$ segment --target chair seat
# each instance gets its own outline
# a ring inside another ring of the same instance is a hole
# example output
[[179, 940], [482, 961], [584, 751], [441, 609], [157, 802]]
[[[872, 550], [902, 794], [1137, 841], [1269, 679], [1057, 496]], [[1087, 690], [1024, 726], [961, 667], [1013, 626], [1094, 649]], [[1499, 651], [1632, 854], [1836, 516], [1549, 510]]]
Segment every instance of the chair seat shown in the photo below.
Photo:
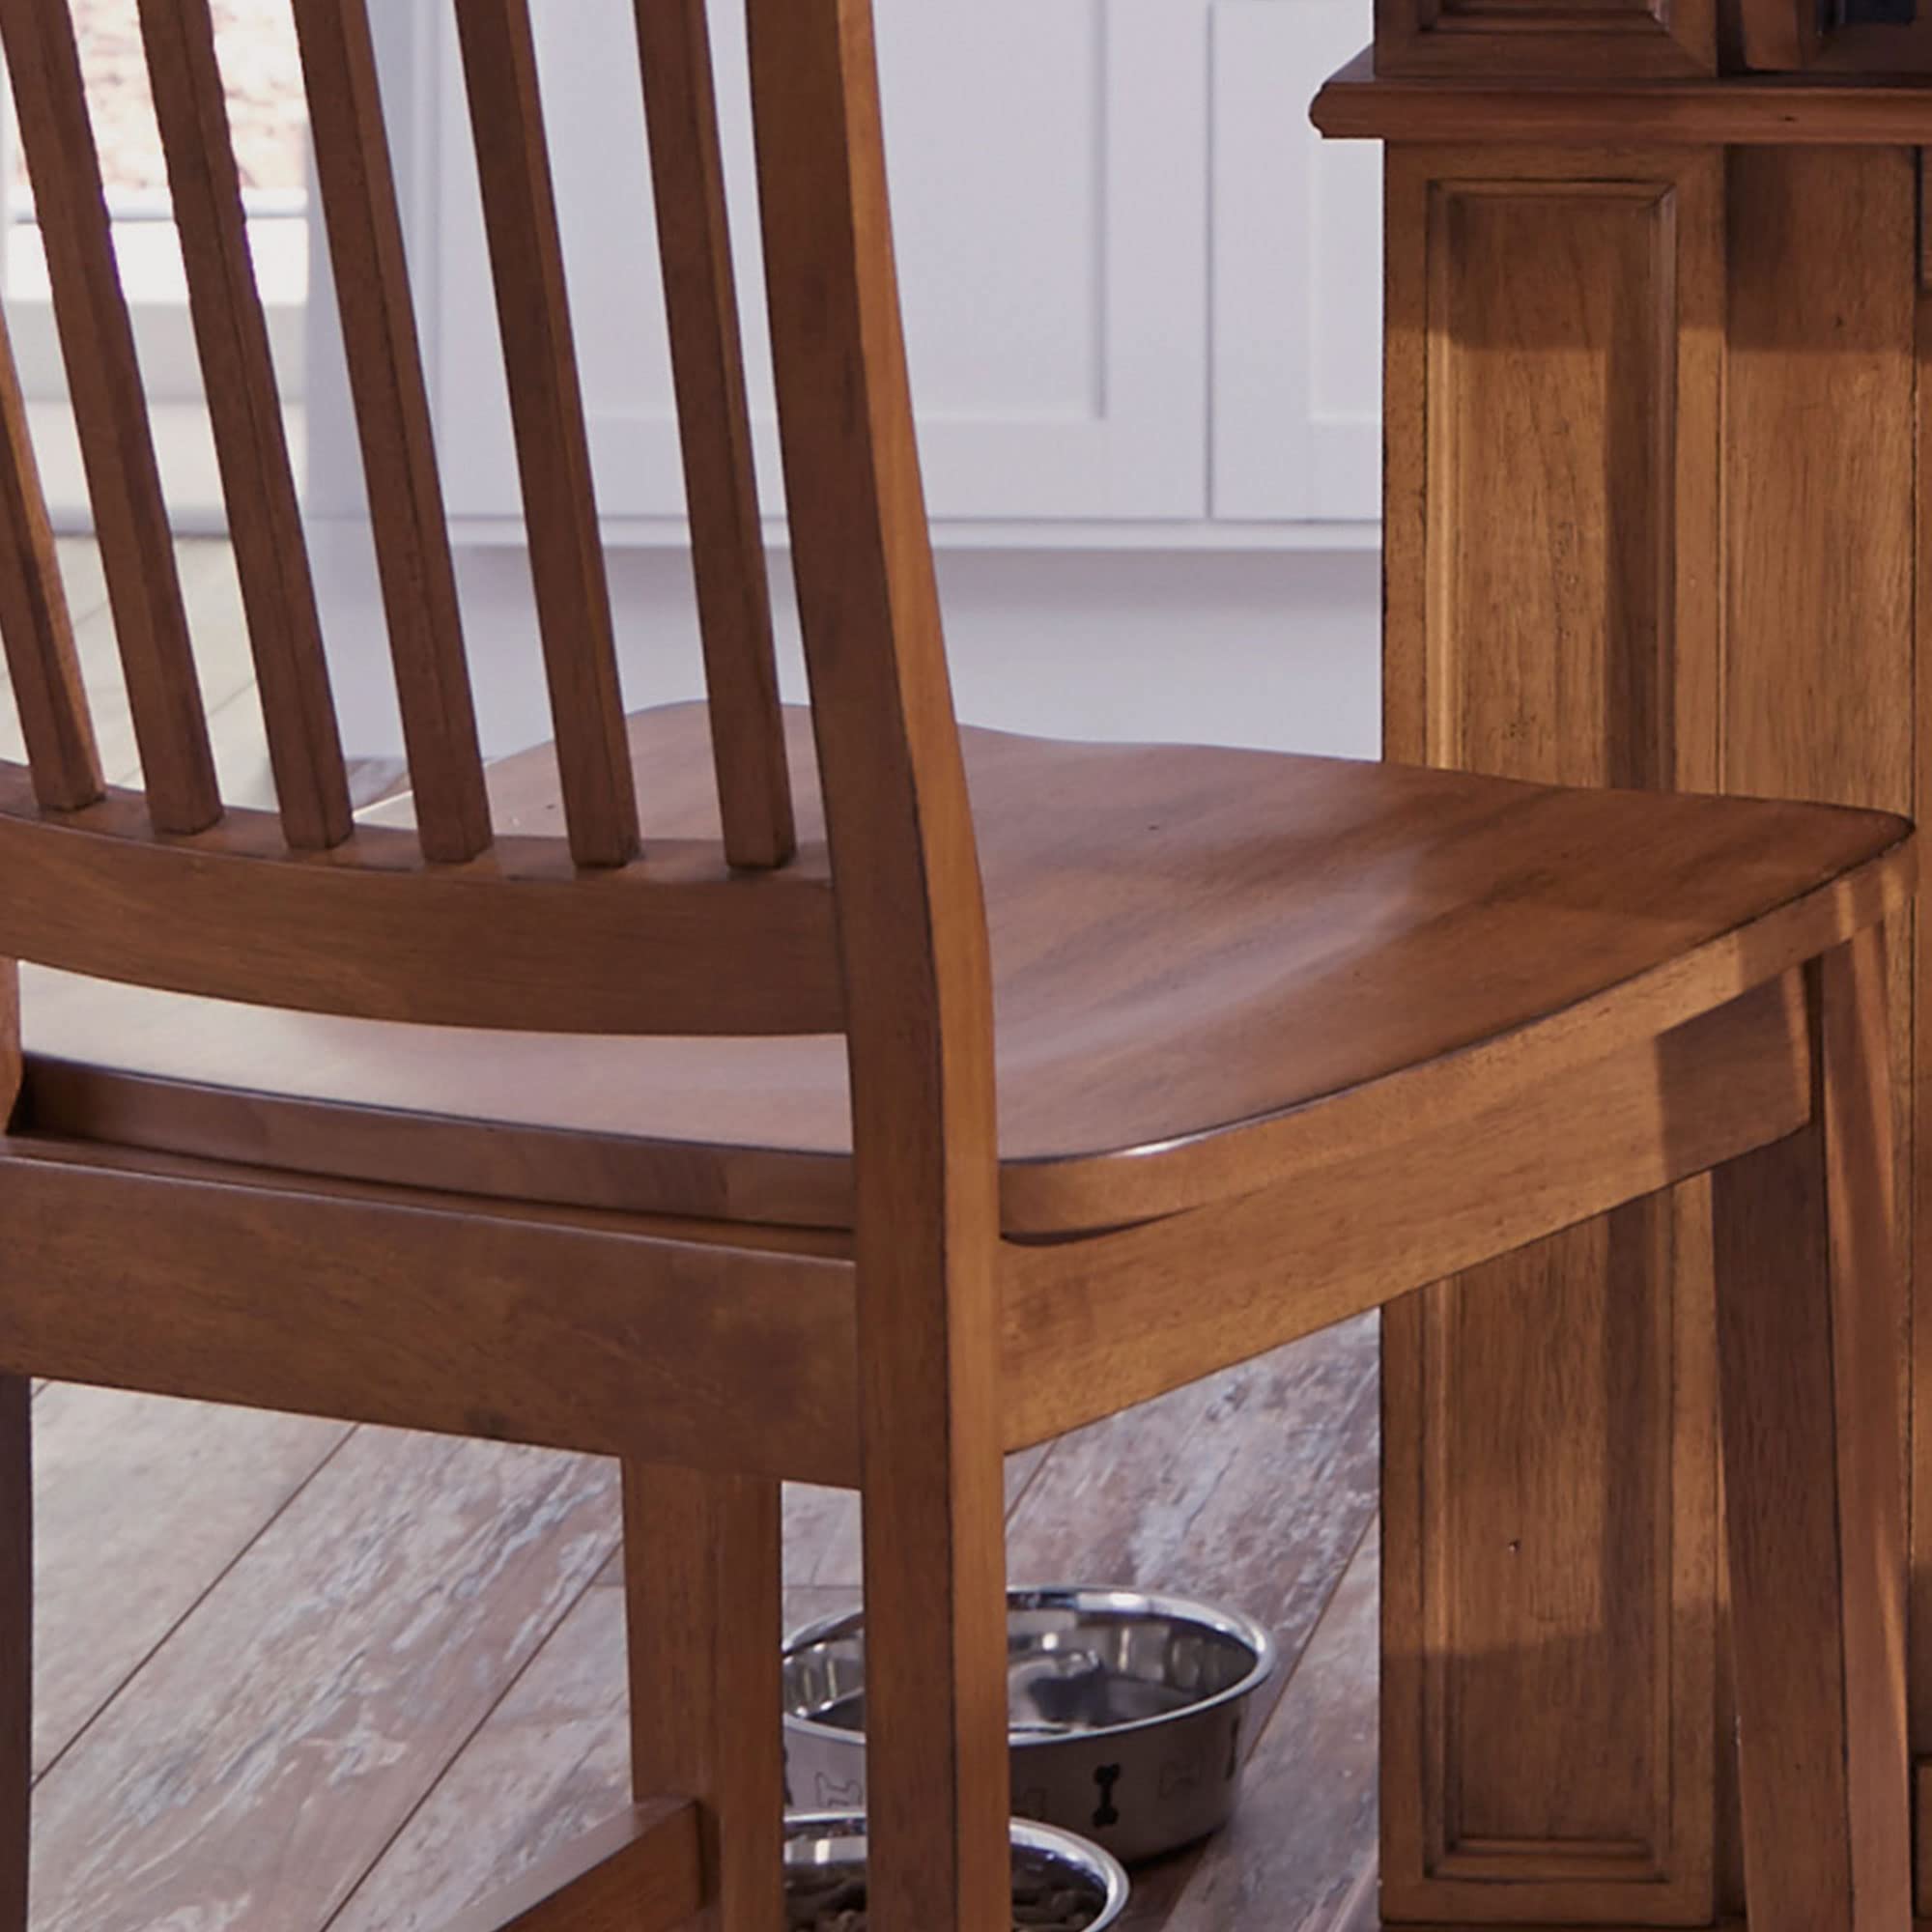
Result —
[[[1185, 1148], [1196, 1192], [1225, 1148], [1231, 1192], [1246, 1128], [1526, 1026], [1713, 943], [1889, 849], [1907, 828], [1881, 814], [1774, 803], [1551, 789], [1463, 774], [1236, 750], [1072, 744], [975, 729], [963, 733], [986, 884], [995, 965], [1003, 1216], [1009, 1233], [1047, 1234], [1128, 1223], [1158, 1211], [1160, 1164]], [[111, 985], [30, 968], [23, 975], [27, 1119], [37, 1130], [310, 1174], [672, 1216], [824, 1228], [847, 1226], [852, 1195], [843, 1040], [635, 1039], [476, 1033], [287, 1013]], [[704, 708], [682, 705], [637, 714], [629, 724], [648, 834], [717, 835]], [[547, 747], [496, 766], [491, 781], [499, 828], [538, 831], [558, 812], [554, 760]], [[802, 837], [823, 837], [806, 717], [789, 718]]]

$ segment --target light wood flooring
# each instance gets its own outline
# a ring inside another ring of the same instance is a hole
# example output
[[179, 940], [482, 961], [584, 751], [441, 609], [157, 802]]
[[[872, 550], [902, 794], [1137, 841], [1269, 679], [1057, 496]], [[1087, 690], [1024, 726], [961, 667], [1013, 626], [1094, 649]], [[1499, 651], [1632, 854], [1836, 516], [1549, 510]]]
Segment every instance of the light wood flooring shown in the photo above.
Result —
[[[38, 1392], [35, 1932], [428, 1932], [626, 1800], [625, 1702], [615, 1470], [595, 1460], [51, 1385]], [[1374, 1925], [1378, 1377], [1374, 1321], [1352, 1322], [1015, 1461], [1009, 1476], [1009, 1563], [1015, 1579], [1155, 1585], [1241, 1605], [1274, 1627], [1287, 1662], [1236, 1824], [1204, 1848], [1139, 1875], [1132, 1932], [1368, 1932]], [[219, 545], [183, 546], [184, 582], [203, 643], [204, 684], [228, 796], [260, 801], [267, 770], [229, 555]], [[787, 1616], [797, 1619], [852, 1600], [859, 1576], [858, 1516], [852, 1497], [800, 1488], [787, 1498]], [[97, 561], [84, 544], [62, 553], [110, 774], [135, 771]], [[363, 768], [360, 788], [380, 791], [394, 774]]]

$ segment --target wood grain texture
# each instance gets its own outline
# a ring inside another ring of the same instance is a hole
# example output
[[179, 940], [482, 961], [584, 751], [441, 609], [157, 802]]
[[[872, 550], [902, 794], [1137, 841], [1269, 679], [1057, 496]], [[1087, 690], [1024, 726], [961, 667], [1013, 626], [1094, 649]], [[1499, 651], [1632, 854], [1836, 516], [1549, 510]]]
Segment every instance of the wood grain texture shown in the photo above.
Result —
[[763, 529], [753, 457], [705, 0], [637, 0], [636, 14], [664, 281], [724, 844], [733, 865], [756, 868], [782, 865], [795, 849], [795, 833], [783, 725], [780, 706]]
[[1322, 1608], [1321, 1620], [1294, 1663], [1279, 1704], [1247, 1761], [1240, 1807], [1231, 1825], [1194, 1857], [1139, 1875], [1122, 1932], [1217, 1932], [1257, 1919], [1281, 1932], [1351, 1932], [1356, 1913], [1367, 1906], [1366, 1927], [1380, 1928], [1376, 1910], [1377, 1746], [1376, 1710], [1379, 1547], [1373, 1520]]
[[[1928, 515], [1919, 476], [1918, 298], [1907, 262], [1918, 239], [1915, 158], [1905, 150], [1741, 151], [1730, 157], [1732, 250], [1726, 447], [1730, 607], [1725, 644], [1725, 786], [1735, 789], [1913, 808], [1923, 797], [1916, 768], [1932, 743], [1918, 734], [1920, 598], [1914, 586]], [[1914, 957], [1925, 942], [1913, 908], [1891, 921], [1892, 1049], [1896, 1066], [1914, 1064], [1918, 1003], [1927, 995]], [[1915, 1251], [1924, 1150], [1916, 1143], [1912, 1081], [1897, 1082], [1895, 1197], [1901, 1252]], [[1901, 1427], [1907, 1427], [1916, 1354], [1928, 1345], [1909, 1303], [1898, 1308], [1894, 1350]], [[1915, 1684], [1917, 1724], [1932, 1724], [1932, 1681]], [[1915, 1535], [1932, 1548], [1932, 1516], [1920, 1509]], [[1918, 1430], [1915, 1456], [1932, 1459], [1932, 1432]], [[1931, 1574], [1922, 1553], [1916, 1567], [1921, 1602]], [[1816, 281], [1830, 265], [1832, 298], [1819, 299]], [[1917, 1635], [1920, 1657], [1932, 1661], [1932, 1631]], [[1792, 568], [1794, 548], [1809, 559], [1804, 571]], [[1929, 1266], [1915, 1292], [1932, 1292]]]
[[103, 791], [99, 756], [73, 634], [72, 620], [48, 519], [10, 334], [0, 320], [0, 639], [24, 750], [32, 770], [35, 798], [44, 809], [68, 811], [93, 803]]
[[1554, 78], [1670, 79], [1714, 74], [1718, 68], [1718, 10], [1711, 0], [1615, 0], [1615, 4], [1596, 5], [1558, 0], [1532, 9], [1494, 0], [1376, 0], [1374, 56], [1378, 71], [1390, 76], [1505, 76], [1519, 86]]
[[1904, 1932], [1910, 1921], [1911, 1835], [1906, 1741], [1904, 1462], [1895, 1395], [1900, 1280], [1891, 1197], [1890, 1043], [1883, 933], [1870, 931], [1814, 968], [1821, 1098], [1814, 1125], [1715, 1177], [1718, 1304], [1733, 1634], [1738, 1683], [1747, 1893], [1752, 1926], [1771, 1932]]
[[[1326, 1332], [1056, 1443], [1030, 1485], [1009, 1467], [1009, 1543], [1015, 1578], [1069, 1577], [1198, 1592], [1259, 1616], [1274, 1630], [1284, 1657], [1285, 1715], [1294, 1709], [1296, 1660], [1326, 1627], [1324, 1612], [1376, 1508], [1378, 1417], [1376, 1323], [1369, 1320]], [[444, 1919], [610, 1813], [629, 1790], [622, 1590], [588, 1590], [367, 1878], [329, 1932], [437, 1932]], [[844, 1511], [793, 1512], [787, 1552], [786, 1628], [857, 1603], [856, 1539]], [[1294, 1823], [1327, 1790], [1326, 1760], [1288, 1757], [1265, 1801], [1252, 1800], [1253, 1844], [1279, 1833], [1300, 1848], [1280, 1869], [1312, 1890], [1326, 1886], [1346, 1854]], [[1352, 1677], [1355, 1731], [1373, 1734], [1375, 1703], [1374, 1577], [1353, 1606], [1367, 1647]], [[1137, 1876], [1137, 1897], [1179, 1911], [1198, 1863], [1184, 1859]], [[1199, 1869], [1217, 1864], [1210, 1847]]]
[[482, 1719], [615, 1545], [616, 1489], [609, 1467], [533, 1451], [360, 1432], [245, 1554], [191, 1618], [41, 1785], [37, 1798], [37, 1932], [135, 1932], [200, 1914], [219, 1922], [321, 1928], [372, 1855], [411, 1814], [440, 1767]]
[[209, 0], [145, 0], [138, 14], [183, 256], [228, 522], [247, 611], [281, 819], [291, 846], [317, 850], [339, 844], [352, 829], [349, 789], [267, 323], [255, 276]]
[[996, 1250], [1000, 1217], [990, 961], [982, 883], [945, 655], [899, 316], [871, 14], [865, 0], [753, 0], [749, 31], [764, 253], [796, 581], [829, 829], [839, 853], [839, 917], [848, 1009], [868, 1652], [868, 1920], [874, 1932], [966, 1932], [1003, 1920], [1010, 1909]]
[[[1819, 894], [1819, 880], [1895, 830], [1847, 817], [1694, 801], [1533, 792], [1460, 776], [1205, 749], [1069, 745], [966, 732], [1000, 994], [1001, 1215], [1011, 1233], [1107, 1228], [1262, 1188], [1312, 1153], [1336, 1159], [1344, 1127], [1372, 1141], [1405, 1130], [1420, 1110], [1463, 1108], [1489, 1077], [1519, 1086], [1560, 1071], [1673, 1027], [1895, 907], [1890, 867]], [[464, 1191], [485, 1175], [520, 1198], [786, 1224], [851, 1226], [850, 1119], [844, 1058], [836, 1039], [715, 1043], [409, 1033], [27, 980], [36, 1115], [50, 1131], [231, 1158]], [[675, 852], [710, 853], [696, 921], [642, 955], [613, 952], [619, 897], [562, 883], [541, 917], [514, 928], [483, 881], [438, 880], [479, 923], [445, 935], [446, 975], [401, 980], [408, 998], [510, 1006], [523, 986], [533, 1020], [538, 978], [610, 970], [598, 997], [625, 1011], [674, 987], [734, 1016], [761, 993], [732, 977], [779, 956], [757, 911], [790, 891], [829, 921], [829, 894], [800, 864], [772, 881], [720, 878], [703, 717], [688, 709], [632, 721], [656, 821], [692, 838], [660, 838], [641, 878], [643, 906]], [[518, 759], [494, 783], [505, 831], [554, 807], [554, 780]], [[307, 985], [302, 959], [338, 957], [352, 937], [295, 928], [281, 899], [277, 985]], [[473, 939], [519, 975], [466, 978], [455, 954]], [[601, 1005], [558, 987], [559, 1023], [582, 1026]], [[718, 973], [697, 983], [686, 972], [691, 943], [717, 949]], [[574, 916], [604, 936], [601, 948], [554, 949]], [[1358, 1114], [1305, 1103], [1365, 1088]], [[411, 875], [390, 887], [399, 914], [417, 904]], [[831, 998], [835, 965], [829, 934], [815, 966]], [[366, 1000], [377, 966], [358, 956], [355, 994]], [[800, 824], [815, 842], [817, 801], [802, 793]], [[1162, 828], [1121, 848], [1122, 820]], [[1480, 978], [1461, 969], [1472, 948], [1497, 967]], [[751, 1017], [768, 1029], [785, 1017], [760, 1003]], [[195, 970], [242, 967], [194, 952]], [[1533, 1046], [1515, 1036], [1541, 1016]]]
[[1744, 60], [1747, 68], [1770, 72], [1798, 72], [1813, 63], [1826, 37], [1819, 10], [1800, 0], [1740, 0], [1739, 13]]
[[365, 0], [292, 0], [309, 109], [319, 197], [326, 227], [390, 644], [423, 851], [432, 861], [457, 863], [472, 858], [490, 844], [491, 831], [461, 618], [390, 154]]
[[367, 1867], [327, 1932], [441, 1932], [451, 1918], [560, 1852], [626, 1804], [631, 1791], [624, 1598], [620, 1588], [586, 1588], [474, 1732], [437, 1772], [435, 1783], [394, 1837], [359, 1848]]
[[1724, 781], [1727, 789], [1909, 810], [1913, 797], [1913, 632], [1916, 301], [1910, 264], [1918, 231], [1913, 158], [1903, 150], [1736, 151], [1728, 156], [1730, 229], [1725, 430], [1726, 675], [1724, 682]]
[[772, 1932], [784, 1916], [781, 1868], [786, 1775], [781, 1725], [781, 1522], [779, 1485], [770, 1479], [706, 1475], [631, 1463], [623, 1470], [632, 1780], [636, 1794], [674, 1789], [697, 1802], [703, 1901], [690, 1916], [701, 1932]]
[[496, 1895], [480, 1902], [449, 1923], [445, 1932], [671, 1932], [693, 1919], [705, 1894], [697, 1807], [686, 1801], [633, 1804]]
[[[1005, 1252], [1008, 1443], [1031, 1442], [1417, 1290], [1439, 1276], [1513, 1251], [1690, 1177], [1801, 1123], [1811, 1106], [1806, 1039], [1794, 985], [1766, 987], [1681, 1033], [1495, 1099], [1488, 1111], [1321, 1164], [1238, 1201], [1082, 1242], [1013, 1246]], [[1567, 1520], [1583, 1474], [1532, 1452], [1538, 1417], [1522, 1413], [1523, 1396], [1501, 1409], [1478, 1397], [1468, 1407], [1479, 1428], [1532, 1431], [1529, 1444], [1466, 1443], [1446, 1451], [1451, 1468], [1472, 1466], [1485, 1452], [1553, 1484], [1544, 1510], [1524, 1499], [1524, 1512]], [[1530, 1309], [1548, 1306], [1562, 1274], [1545, 1258], [1520, 1257]], [[1548, 1428], [1570, 1409], [1581, 1361], [1552, 1364]], [[1581, 1332], [1595, 1334], [1642, 1279], [1631, 1271]], [[1391, 1759], [1410, 1768], [1417, 1740], [1408, 1731], [1391, 1736]], [[1555, 1252], [1593, 1259], [1589, 1231], [1562, 1237]], [[1281, 1255], [1297, 1257], [1298, 1293], [1279, 1293]], [[1558, 1154], [1562, 1125], [1586, 1115], [1592, 1124]], [[1448, 1404], [1424, 1418], [1434, 1430], [1460, 1414]], [[1393, 1418], [1390, 1433], [1404, 1440], [1418, 1416]], [[1486, 1333], [1472, 1358], [1482, 1364], [1498, 1343]], [[1506, 1610], [1478, 1597], [1475, 1620]], [[1441, 1470], [1432, 1493], [1446, 1499], [1454, 1491]], [[1642, 1541], [1638, 1522], [1621, 1520], [1621, 1535]], [[1639, 1352], [1623, 1373], [1653, 1373]], [[1555, 1324], [1542, 1318], [1544, 1349]], [[1608, 1272], [1610, 1250], [1593, 1253]]]
[[[1400, 1918], [1699, 1922], [1711, 1911], [1711, 1609], [1716, 1501], [1695, 1192], [1570, 1235], [1387, 1313], [1388, 1695], [1384, 1711], [1383, 1910]], [[1686, 149], [1392, 148], [1388, 167], [1386, 747], [1390, 754], [1567, 782], [1711, 785], [1717, 781], [1718, 486], [1724, 184], [1717, 155]]]
[[18, 1283], [0, 1304], [0, 1362], [53, 1376], [178, 1395], [760, 1474], [849, 1483], [857, 1475], [851, 1264], [781, 1249], [763, 1252], [640, 1235], [639, 1226], [529, 1222], [453, 1199], [284, 1191], [265, 1170], [142, 1171], [99, 1151], [14, 1141], [0, 1166], [0, 1192]]
[[[1903, 1065], [1894, 1068], [1898, 1097], [1910, 1106], [1909, 1129], [1899, 1142], [1909, 1167], [1898, 1200], [1910, 1236], [1903, 1249], [1908, 1266], [1910, 1344], [1907, 1355], [1914, 1406], [1911, 1428], [1911, 1571], [1908, 1629], [1912, 1748], [1921, 1762], [1932, 1753], [1932, 1428], [1923, 1427], [1917, 1391], [1932, 1388], [1932, 1137], [1918, 1129], [1918, 1079], [1905, 1077]], [[1932, 679], [1918, 673], [1918, 655], [1932, 647], [1932, 599], [1914, 594], [1914, 801], [1932, 799]], [[1913, 945], [1909, 971], [1900, 973], [1894, 957], [1893, 999], [1911, 989], [1914, 1058], [1932, 1037], [1932, 923], [1918, 918], [1916, 906], [1909, 916]], [[1921, 295], [1917, 317], [1918, 397], [1917, 460], [1920, 478], [1932, 474], [1932, 384], [1924, 374], [1932, 358], [1932, 300]], [[1916, 496], [1915, 581], [1932, 582], [1932, 492], [1921, 488]], [[1919, 1904], [1932, 1915], [1932, 1812], [1918, 1837]]]
[[13, 81], [21, 145], [34, 180], [69, 385], [105, 571], [155, 829], [188, 835], [218, 820], [221, 810], [128, 313], [122, 290], [72, 24], [65, 0], [10, 0], [0, 11], [0, 31]]
[[[857, 1491], [788, 1482], [783, 1492], [785, 1561], [784, 1577], [788, 1590], [860, 1590], [863, 1584], [862, 1498]], [[1009, 1454], [1006, 1459], [1005, 1490], [1007, 1514], [1009, 1524], [1051, 1452], [1051, 1445], [1041, 1445]]]
[[[37, 1777], [66, 1752], [197, 1605], [262, 1530], [295, 1497], [351, 1434], [346, 1424], [252, 1410], [180, 1404], [147, 1396], [54, 1383], [36, 1404], [37, 1601], [33, 1763]], [[142, 1579], [136, 1592], [102, 1587], [109, 1572]]]
[[1780, 78], [1734, 76], [1664, 83], [1611, 77], [1539, 81], [1528, 87], [1478, 73], [1467, 77], [1380, 74], [1369, 50], [1341, 68], [1317, 94], [1311, 112], [1316, 128], [1326, 136], [1413, 143], [1568, 144], [1580, 152], [1619, 143], [1697, 146], [1918, 146], [1932, 141], [1932, 97], [1918, 75], [1869, 73], [1833, 82], [1811, 76]]
[[586, 885], [555, 838], [501, 839], [487, 857], [462, 868], [426, 866], [412, 832], [365, 826], [336, 852], [290, 854], [274, 815], [239, 810], [194, 844], [150, 835], [139, 795], [116, 791], [53, 832], [37, 821], [25, 773], [0, 766], [0, 860], [12, 886], [0, 923], [0, 944], [47, 966], [221, 999], [384, 1020], [582, 1033], [809, 1034], [838, 1027], [844, 1011], [833, 942], [834, 908], [823, 856], [747, 891], [709, 842], [663, 841], [651, 856]]
[[571, 851], [582, 867], [621, 867], [638, 850], [638, 813], [617, 673], [612, 618], [599, 526], [527, 0], [456, 0], [457, 17], [523, 489], [525, 517]]
[[25, 1377], [0, 1376], [0, 1923], [10, 1932], [27, 1932], [28, 1911], [34, 1642], [34, 1521], [32, 1462], [32, 1384]]

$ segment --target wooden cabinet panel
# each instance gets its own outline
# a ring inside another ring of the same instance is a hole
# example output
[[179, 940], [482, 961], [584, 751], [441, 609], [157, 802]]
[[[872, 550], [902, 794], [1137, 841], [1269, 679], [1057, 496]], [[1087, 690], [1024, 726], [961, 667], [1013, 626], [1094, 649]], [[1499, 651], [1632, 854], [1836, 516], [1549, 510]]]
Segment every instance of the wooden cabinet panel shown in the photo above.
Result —
[[[1921, 358], [1931, 345], [1918, 280], [1918, 156], [1903, 148], [1734, 149], [1729, 157], [1729, 281], [1725, 427], [1726, 608], [1722, 773], [1724, 789], [1915, 811], [1915, 759], [1932, 756], [1932, 732], [1918, 727], [1918, 635], [1930, 617], [1914, 579], [1932, 522], [1918, 479], [1928, 404]], [[1932, 1743], [1932, 1434], [1921, 1424], [1914, 1447], [1912, 1742], [1922, 1755]], [[1916, 1007], [1928, 996], [1925, 924], [1915, 913], [1890, 932], [1894, 1065], [1914, 1065]], [[1915, 1132], [1912, 1079], [1893, 1082], [1901, 1252], [1932, 1232], [1922, 1197], [1932, 1180]], [[1932, 1316], [1917, 1322], [1911, 1301], [1897, 1306], [1899, 1400], [1910, 1417], [1913, 1349], [1932, 1340]], [[1913, 1274], [1918, 1307], [1932, 1297], [1932, 1254], [1919, 1254]], [[1926, 1863], [1932, 1845], [1920, 1838], [1921, 1894], [1932, 1905]]]
[[1377, 0], [1375, 47], [1378, 71], [1390, 76], [1476, 74], [1521, 79], [1555, 77], [1662, 77], [1708, 74], [1717, 71], [1716, 10], [1711, 0]]
[[[1695, 1187], [1550, 1242], [1391, 1310], [1385, 1326], [1387, 1497], [1383, 1911], [1391, 1919], [1701, 1924], [1712, 1913], [1715, 1497], [1706, 1195]], [[1718, 358], [1722, 291], [1722, 174], [1716, 153], [1390, 150], [1388, 164], [1387, 746], [1390, 755], [1570, 782], [1710, 785], [1716, 778]]]

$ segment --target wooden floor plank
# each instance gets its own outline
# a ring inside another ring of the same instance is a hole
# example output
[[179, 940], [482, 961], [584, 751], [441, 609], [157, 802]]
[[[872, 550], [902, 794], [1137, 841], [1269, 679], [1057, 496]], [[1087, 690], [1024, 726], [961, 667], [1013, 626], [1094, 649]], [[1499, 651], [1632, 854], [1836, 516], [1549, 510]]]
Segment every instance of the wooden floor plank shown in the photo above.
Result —
[[[786, 1580], [794, 1587], [858, 1588], [862, 1579], [862, 1513], [857, 1492], [802, 1484], [785, 1485]], [[1006, 1486], [1009, 1514], [1018, 1505], [1055, 1447], [1044, 1445], [1007, 1458]]]
[[363, 1430], [354, 1435], [47, 1776], [37, 1792], [34, 1932], [148, 1932], [156, 1926], [256, 1927], [297, 1932], [323, 1925], [603, 1564], [618, 1534], [612, 1465], [546, 1452]]
[[[472, 1903], [514, 1881], [630, 1801], [624, 1605], [622, 1588], [601, 1585], [587, 1590], [327, 1927], [326, 1932], [434, 1932]], [[835, 1586], [787, 1590], [785, 1626], [852, 1606], [857, 1593]]]
[[1100, 1582], [1167, 1590], [1228, 1605], [1268, 1625], [1291, 1662], [1305, 1645], [1377, 1507], [1379, 1481], [1378, 1329], [1373, 1315], [1327, 1330], [1063, 1439], [1015, 1513], [1009, 1541], [1009, 1567], [1015, 1583]]
[[[1237, 1604], [1268, 1621], [1295, 1657], [1327, 1606], [1374, 1512], [1377, 1460], [1376, 1332], [1373, 1322], [1355, 1322], [1086, 1431], [1009, 1470], [1015, 1574], [1023, 1561], [1036, 1576], [1184, 1588]], [[427, 1932], [627, 1802], [622, 1595], [614, 1561], [582, 1599], [366, 1877], [327, 1932]], [[840, 1492], [807, 1491], [792, 1496], [787, 1524], [786, 1626], [856, 1604], [858, 1542], [855, 1500]], [[1179, 1895], [1191, 1865], [1166, 1876], [1165, 1910]], [[1373, 1643], [1365, 1723], [1374, 1736]]]
[[1231, 1825], [1194, 1857], [1141, 1874], [1125, 1932], [1225, 1932], [1251, 1924], [1274, 1932], [1361, 1932], [1378, 1921], [1376, 1902], [1379, 1542], [1372, 1526], [1332, 1598], [1248, 1764], [1240, 1807]]
[[55, 1384], [34, 1406], [36, 1517], [36, 1619], [34, 1764], [37, 1776], [60, 1755], [333, 1452], [349, 1432], [342, 1424]]
[[469, 1905], [513, 1881], [629, 1802], [628, 1704], [624, 1663], [624, 1599], [619, 1588], [589, 1588], [327, 1927], [329, 1932], [435, 1932]]

